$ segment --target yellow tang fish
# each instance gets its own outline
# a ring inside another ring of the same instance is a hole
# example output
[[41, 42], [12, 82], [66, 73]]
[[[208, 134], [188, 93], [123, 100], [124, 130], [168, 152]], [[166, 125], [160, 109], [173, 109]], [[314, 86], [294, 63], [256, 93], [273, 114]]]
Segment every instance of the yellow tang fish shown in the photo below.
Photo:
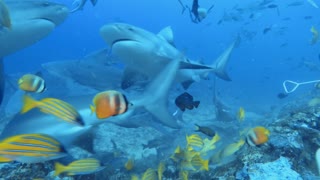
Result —
[[3, 158], [0, 158], [1, 162], [8, 162], [9, 159], [25, 163], [30, 163], [41, 162], [59, 158], [65, 156], [66, 153], [62, 145], [58, 141], [47, 135], [41, 134], [21, 134], [23, 135], [18, 135], [7, 138], [0, 143], [0, 156]]
[[11, 20], [9, 10], [6, 5], [4, 1], [2, 0], [0, 0], [0, 30], [2, 25], [3, 26], [6, 27], [10, 29], [11, 27]]
[[101, 170], [105, 168], [105, 166], [102, 166], [102, 165], [99, 160], [98, 160], [94, 158], [86, 158], [88, 159], [83, 159], [74, 161], [67, 165], [66, 166], [60, 163], [56, 162], [55, 165], [55, 171], [54, 175], [57, 176], [61, 174], [62, 173], [67, 173], [67, 175], [79, 175], [90, 174]]
[[20, 89], [25, 91], [30, 92], [41, 93], [45, 91], [46, 87], [45, 81], [40, 77], [36, 75], [30, 74], [25, 74], [25, 75], [21, 77], [18, 81], [18, 85]]
[[312, 26], [310, 30], [313, 36], [312, 35], [311, 43], [312, 45], [318, 42], [319, 37], [319, 33], [317, 29], [313, 26]]
[[105, 91], [97, 94], [94, 98], [93, 101], [93, 105], [90, 105], [90, 107], [91, 111], [96, 113], [97, 118], [102, 119], [107, 118], [111, 116], [115, 116], [126, 112], [128, 108], [128, 102], [125, 96], [121, 93], [117, 91], [111, 90], [107, 91]]
[[40, 109], [40, 111], [44, 113], [51, 114], [70, 123], [77, 124], [83, 126], [84, 124], [83, 120], [81, 116], [74, 107], [66, 102], [63, 101], [58, 99], [52, 98], [45, 98], [39, 101], [38, 101], [27, 95], [24, 95], [23, 100], [23, 106], [21, 112], [22, 114], [27, 112], [36, 107]]
[[240, 122], [244, 120], [245, 116], [245, 111], [243, 107], [240, 107], [238, 112], [237, 117]]

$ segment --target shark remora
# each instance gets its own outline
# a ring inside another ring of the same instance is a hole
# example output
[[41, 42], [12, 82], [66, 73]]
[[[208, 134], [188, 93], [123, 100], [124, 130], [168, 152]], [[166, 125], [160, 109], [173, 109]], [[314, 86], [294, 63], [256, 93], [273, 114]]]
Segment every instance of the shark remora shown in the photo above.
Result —
[[176, 60], [180, 60], [180, 68], [174, 81], [181, 82], [184, 87], [188, 88], [191, 83], [206, 77], [209, 72], [214, 72], [219, 77], [225, 80], [230, 80], [230, 79], [225, 70], [231, 52], [232, 52], [235, 42], [230, 45], [223, 53], [212, 65], [206, 66], [190, 60], [186, 57], [178, 50], [175, 47], [173, 43], [173, 34], [171, 28], [167, 27], [160, 31], [157, 35], [141, 28], [132, 25], [120, 23], [113, 23], [102, 26], [100, 30], [101, 35], [107, 44], [111, 47], [112, 53], [118, 56], [127, 66], [121, 87], [126, 88], [131, 85], [132, 82], [131, 77], [138, 72], [153, 78], [157, 74], [171, 61]]
[[3, 62], [2, 58], [19, 50], [29, 46], [37, 42], [48, 35], [54, 28], [60, 24], [65, 20], [69, 13], [68, 8], [63, 5], [47, 1], [27, 0], [7, 0], [5, 2], [9, 12], [11, 23], [11, 28], [0, 28], [0, 98], [0, 103], [1, 103], [4, 91], [4, 83]]
[[[129, 107], [127, 113], [102, 120], [97, 119], [95, 115], [91, 113], [89, 106], [94, 95], [89, 95], [77, 97], [60, 98], [63, 100], [73, 105], [78, 111], [82, 118], [85, 122], [85, 126], [79, 126], [65, 122], [52, 115], [45, 114], [36, 109], [30, 111], [24, 114], [17, 114], [4, 129], [1, 135], [1, 139], [18, 134], [31, 133], [43, 133], [51, 136], [57, 139], [67, 147], [79, 144], [74, 144], [76, 139], [80, 143], [85, 144], [93, 138], [88, 137], [94, 128], [92, 128], [102, 123], [114, 123], [121, 126], [126, 126], [129, 124], [135, 122], [127, 122], [133, 119], [129, 118], [133, 116], [137, 109], [144, 109], [146, 110], [156, 117], [159, 123], [172, 128], [178, 128], [180, 127], [176, 121], [168, 111], [166, 104], [168, 99], [168, 93], [176, 75], [177, 70], [179, 66], [179, 61], [172, 61], [167, 65], [159, 75], [155, 77], [153, 81], [149, 83], [148, 87], [145, 89], [143, 94], [135, 99], [129, 101], [133, 104]], [[140, 122], [148, 120], [140, 118]], [[83, 148], [90, 149], [87, 146]]]

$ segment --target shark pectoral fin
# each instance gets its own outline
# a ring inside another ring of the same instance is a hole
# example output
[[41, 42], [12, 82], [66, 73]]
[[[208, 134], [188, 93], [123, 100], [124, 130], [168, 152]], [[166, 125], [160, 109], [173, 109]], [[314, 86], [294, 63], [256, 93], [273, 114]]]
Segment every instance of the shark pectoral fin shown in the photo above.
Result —
[[218, 77], [227, 81], [231, 81], [231, 79], [226, 72], [226, 67], [229, 60], [230, 55], [232, 51], [238, 40], [237, 38], [224, 52], [223, 52], [213, 64], [212, 67], [215, 68], [215, 73]]
[[163, 124], [169, 127], [176, 129], [180, 128], [180, 127], [176, 121], [173, 117], [168, 111], [168, 110], [167, 106], [163, 105], [156, 103], [158, 104], [149, 105], [144, 107]]
[[137, 82], [145, 81], [147, 78], [146, 76], [129, 67], [126, 67], [124, 71], [122, 76], [121, 83], [121, 87], [122, 89], [126, 89], [130, 87], [136, 83]]
[[170, 114], [168, 111], [167, 102], [168, 97], [168, 93], [174, 80], [176, 76], [177, 71], [179, 67], [179, 61], [175, 60], [169, 63], [149, 85], [144, 93], [143, 98], [136, 102], [137, 103], [132, 103], [138, 107], [143, 107], [153, 115], [163, 124], [170, 127], [175, 128], [179, 128], [179, 126], [176, 121]]
[[195, 64], [188, 62], [184, 61], [180, 61], [180, 65], [179, 69], [213, 69], [212, 67], [204, 65], [199, 64]]
[[164, 28], [158, 33], [158, 36], [162, 38], [171, 44], [171, 45], [175, 46], [174, 43], [174, 37], [173, 32], [171, 28], [171, 26], [168, 26]]
[[183, 85], [184, 90], [187, 90], [194, 81], [192, 80], [188, 80], [181, 83], [182, 87]]

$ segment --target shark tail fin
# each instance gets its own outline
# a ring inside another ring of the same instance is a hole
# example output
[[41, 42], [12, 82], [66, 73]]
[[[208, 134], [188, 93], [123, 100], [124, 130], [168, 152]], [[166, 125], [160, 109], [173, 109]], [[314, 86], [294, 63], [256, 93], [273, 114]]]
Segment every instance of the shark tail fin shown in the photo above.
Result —
[[175, 78], [177, 70], [178, 70], [180, 61], [176, 60], [174, 60], [168, 64], [163, 70], [150, 84], [145, 91], [142, 99], [134, 103], [137, 106], [143, 107], [159, 120], [160, 122], [161, 123], [172, 128], [179, 128], [179, 126], [176, 121], [170, 113], [169, 113], [167, 105], [168, 93], [173, 82]]
[[231, 81], [231, 79], [227, 73], [226, 72], [226, 67], [229, 60], [230, 55], [233, 49], [238, 42], [239, 41], [238, 38], [223, 52], [213, 64], [212, 66], [215, 70], [215, 74], [220, 78], [227, 81]]

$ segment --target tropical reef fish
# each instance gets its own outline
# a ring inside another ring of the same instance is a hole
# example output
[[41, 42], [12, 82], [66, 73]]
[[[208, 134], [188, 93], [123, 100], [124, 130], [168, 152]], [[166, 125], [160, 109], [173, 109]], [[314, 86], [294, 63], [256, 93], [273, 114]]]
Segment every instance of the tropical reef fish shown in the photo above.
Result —
[[310, 43], [312, 44], [312, 45], [317, 43], [319, 38], [319, 33], [317, 29], [313, 26], [312, 26], [310, 30], [312, 34], [312, 38]]
[[131, 171], [134, 167], [134, 159], [131, 158], [129, 159], [128, 160], [125, 164], [124, 166], [126, 170]]
[[233, 155], [235, 153], [244, 145], [245, 141], [242, 139], [241, 139], [236, 143], [234, 143], [230, 144], [223, 148], [223, 149], [212, 156], [211, 161], [216, 162], [222, 162], [220, 161], [227, 157]]
[[20, 89], [25, 91], [30, 92], [41, 93], [45, 91], [46, 87], [45, 80], [40, 77], [36, 75], [30, 74], [24, 74], [18, 81], [18, 85]]
[[185, 92], [181, 94], [175, 99], [175, 103], [177, 107], [180, 107], [178, 108], [182, 111], [185, 111], [187, 109], [192, 110], [193, 108], [197, 108], [199, 106], [200, 102], [201, 101], [195, 101], [193, 100], [193, 96], [186, 92]]
[[38, 101], [27, 95], [24, 95], [23, 100], [23, 106], [21, 112], [23, 114], [29, 111], [34, 108], [39, 108], [41, 112], [54, 115], [55, 116], [67, 122], [80, 125], [83, 126], [84, 124], [82, 117], [80, 115], [74, 107], [66, 102], [63, 101], [58, 99], [52, 98], [45, 98], [39, 101]]
[[238, 117], [239, 122], [243, 121], [245, 117], [245, 111], [243, 107], [240, 107], [237, 114], [237, 119]]
[[9, 137], [0, 142], [0, 154], [2, 162], [8, 162], [9, 158], [12, 161], [17, 161], [25, 163], [34, 163], [48, 161], [54, 159], [60, 158], [67, 155], [66, 152], [60, 142], [49, 136], [44, 134], [22, 134], [15, 136]]
[[104, 119], [110, 117], [110, 116], [114, 116], [125, 113], [126, 112], [128, 108], [128, 104], [129, 104], [125, 96], [121, 93], [117, 91], [111, 90], [107, 91], [105, 91], [97, 94], [94, 98], [93, 101], [93, 105], [90, 105], [90, 108], [93, 113], [94, 111], [98, 119]]
[[260, 126], [258, 126], [249, 130], [246, 136], [247, 143], [252, 146], [260, 145], [266, 143], [268, 141], [270, 133], [270, 131], [264, 127]]
[[206, 126], [202, 126], [195, 124], [196, 128], [196, 131], [200, 132], [210, 137], [214, 137], [216, 133], [215, 132], [215, 131], [210, 128]]
[[[69, 13], [68, 9], [65, 5], [54, 3], [49, 1], [29, 0], [24, 1], [22, 0], [6, 0], [6, 4], [10, 13], [11, 22], [11, 26], [10, 30], [6, 31], [1, 31], [0, 42], [0, 58], [6, 56], [31, 45], [39, 41], [48, 35], [59, 25], [66, 19]], [[0, 19], [3, 17], [0, 15]]]
[[80, 175], [89, 174], [99, 171], [105, 168], [106, 167], [102, 165], [100, 161], [94, 158], [86, 158], [88, 159], [83, 159], [74, 161], [67, 165], [66, 166], [60, 163], [56, 162], [55, 163], [55, 171], [54, 175], [57, 176], [61, 174], [61, 173], [65, 173], [70, 176], [76, 175]]
[[153, 169], [152, 168], [148, 168], [143, 174], [141, 180], [153, 180], [157, 179], [156, 171]]
[[[120, 60], [126, 65], [126, 69], [130, 69], [131, 74], [124, 74], [123, 81], [127, 81], [131, 82], [129, 78], [133, 78], [135, 74], [142, 74], [151, 79], [155, 77], [167, 64], [173, 61], [179, 61], [179, 69], [175, 78], [175, 82], [185, 83], [184, 88], [187, 88], [193, 82], [197, 82], [203, 79], [207, 78], [208, 73], [213, 72], [222, 79], [227, 80], [231, 80], [225, 71], [228, 60], [236, 42], [234, 42], [225, 50], [215, 63], [209, 66], [204, 65], [197, 62], [193, 62], [182, 54], [181, 51], [177, 50], [173, 44], [173, 33], [171, 28], [167, 27], [160, 31], [157, 35], [138, 27], [129, 24], [119, 23], [113, 23], [111, 24], [107, 24], [100, 28], [100, 33], [102, 37], [109, 46], [113, 54], [119, 57]], [[122, 82], [121, 84], [127, 84]], [[122, 88], [128, 88], [127, 86]]]
[[158, 166], [157, 172], [158, 176], [158, 180], [162, 180], [163, 173], [165, 170], [165, 166], [164, 162], [160, 162]]
[[[80, 10], [83, 10], [84, 5], [86, 4], [87, 0], [74, 0], [74, 3], [73, 1], [72, 6], [75, 8], [70, 11], [73, 12]], [[98, 0], [90, 0], [91, 4], [94, 6], [95, 6]]]
[[2, 27], [5, 27], [10, 29], [11, 27], [11, 20], [9, 10], [7, 6], [3, 0], [0, 0], [0, 29], [1, 31]]

